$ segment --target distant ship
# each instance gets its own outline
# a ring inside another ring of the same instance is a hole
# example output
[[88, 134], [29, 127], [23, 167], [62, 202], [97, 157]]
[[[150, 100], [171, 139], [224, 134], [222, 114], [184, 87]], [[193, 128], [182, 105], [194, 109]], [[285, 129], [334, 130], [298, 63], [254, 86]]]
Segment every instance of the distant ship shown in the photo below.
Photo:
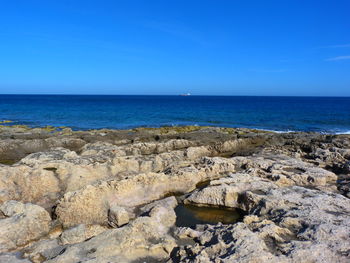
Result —
[[186, 94], [180, 94], [180, 96], [190, 96], [192, 94], [188, 93], [184, 93]]

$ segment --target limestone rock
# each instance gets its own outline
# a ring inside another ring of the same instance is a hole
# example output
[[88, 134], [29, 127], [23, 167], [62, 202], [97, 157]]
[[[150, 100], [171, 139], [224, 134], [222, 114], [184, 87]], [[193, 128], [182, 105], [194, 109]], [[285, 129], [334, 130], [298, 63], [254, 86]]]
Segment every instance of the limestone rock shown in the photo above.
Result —
[[0, 262], [3, 263], [30, 263], [32, 262], [27, 259], [24, 259], [20, 258], [18, 254], [14, 253], [4, 253], [0, 254]]
[[251, 175], [266, 178], [273, 181], [280, 186], [289, 186], [293, 185], [306, 186], [326, 186], [330, 184], [335, 184], [337, 177], [334, 173], [308, 163], [302, 161], [302, 160], [283, 155], [274, 155], [276, 154], [269, 155], [268, 154], [261, 156], [261, 155], [245, 157], [237, 157], [233, 158], [237, 166], [243, 168], [244, 172], [248, 173]]
[[27, 244], [31, 241], [36, 240], [44, 236], [49, 233], [51, 219], [47, 211], [46, 211], [41, 207], [28, 203], [29, 204], [24, 204], [14, 201], [8, 201], [1, 205], [0, 210], [5, 216], [5, 218], [0, 220], [0, 252], [8, 251]]
[[58, 239], [44, 239], [46, 240], [41, 240], [27, 247], [23, 250], [23, 257], [30, 259], [31, 262], [36, 263], [41, 263], [45, 261], [56, 257], [60, 254], [64, 252], [67, 246], [65, 245], [60, 245]]
[[58, 199], [60, 190], [59, 179], [55, 176], [54, 172], [44, 169], [33, 169], [27, 166], [21, 165], [14, 167], [3, 167], [0, 171], [0, 203], [10, 200], [20, 200], [24, 202], [30, 202], [35, 203], [44, 207], [48, 207]]
[[[246, 209], [262, 219], [269, 219], [277, 226], [291, 231], [293, 235], [280, 234], [280, 240], [272, 236], [276, 242], [274, 245], [278, 250], [289, 255], [290, 258], [295, 261], [335, 262], [347, 262], [349, 258], [348, 249], [350, 245], [350, 241], [347, 234], [350, 230], [350, 200], [338, 194], [329, 193], [297, 187], [292, 187], [288, 188], [273, 189], [268, 192], [266, 196], [261, 196], [247, 191], [245, 198]], [[261, 225], [254, 226], [253, 223], [252, 228], [263, 229]], [[276, 231], [269, 228], [272, 234], [275, 235]]]
[[248, 191], [244, 193], [243, 201], [246, 210], [250, 215], [245, 217], [244, 223], [239, 223], [233, 226], [207, 226], [204, 230], [197, 226], [194, 237], [196, 242], [195, 246], [180, 247], [173, 258], [173, 262], [217, 262], [261, 262], [349, 262], [348, 249], [350, 245], [350, 240], [348, 234], [350, 230], [350, 200], [338, 194], [327, 193], [295, 186], [291, 187], [270, 189], [265, 193], [255, 193]]
[[209, 147], [201, 146], [199, 147], [191, 147], [187, 148], [185, 155], [191, 160], [194, 160], [200, 157], [207, 156], [211, 154], [211, 151], [207, 148]]
[[104, 181], [94, 185], [89, 185], [79, 190], [66, 193], [59, 202], [56, 209], [56, 213], [61, 223], [66, 227], [71, 227], [80, 224], [107, 224], [108, 219], [107, 217], [110, 202], [118, 206], [129, 207], [133, 207], [142, 205], [160, 199], [170, 193], [186, 193], [195, 189], [197, 184], [206, 180], [220, 177], [226, 172], [231, 172], [235, 171], [235, 165], [228, 160], [216, 157], [212, 158], [205, 157], [201, 159], [196, 168], [192, 166], [186, 167], [181, 167], [174, 172], [164, 173], [150, 173], [140, 174], [119, 180]]
[[[350, 135], [327, 135], [315, 133], [296, 133], [280, 134], [256, 130], [210, 127], [178, 127], [144, 128], [128, 130], [108, 130], [72, 131], [71, 129], [15, 127], [0, 126], [0, 254], [0, 261], [27, 262], [134, 262], [349, 262], [349, 249]], [[194, 229], [174, 226], [176, 218], [174, 211], [178, 201], [203, 206], [209, 205], [239, 208], [245, 211], [243, 222], [227, 225], [197, 225]]]
[[108, 224], [113, 227], [119, 227], [128, 223], [129, 221], [129, 215], [128, 213], [123, 207], [115, 205], [113, 205], [109, 208], [108, 213]]
[[107, 228], [99, 225], [87, 225], [81, 224], [65, 231], [64, 231], [60, 237], [60, 242], [62, 245], [79, 243], [84, 241], [101, 233], [107, 230]]
[[277, 256], [270, 252], [264, 240], [260, 239], [258, 235], [252, 231], [243, 223], [237, 223], [236, 225], [230, 226], [217, 225], [213, 226], [207, 225], [203, 230], [199, 228], [196, 232], [196, 236], [200, 236], [195, 239], [198, 242], [193, 246], [181, 246], [179, 250], [176, 251], [172, 257], [171, 262], [189, 262], [193, 263], [212, 262], [240, 262], [245, 263], [278, 262], [288, 262], [284, 255]]
[[132, 222], [122, 227], [105, 231], [103, 234], [95, 236], [87, 241], [69, 246], [59, 255], [47, 261], [49, 263], [73, 263], [81, 261], [98, 262], [143, 262], [143, 259], [147, 260], [160, 261], [164, 262], [168, 259], [171, 252], [176, 245], [175, 239], [168, 234], [170, 229], [175, 222], [176, 216], [174, 210], [157, 204], [150, 212], [148, 216], [143, 216], [139, 217]]
[[266, 179], [251, 176], [248, 174], [232, 174], [228, 177], [223, 178], [218, 180], [211, 181], [209, 186], [195, 191], [184, 200], [185, 203], [192, 203], [198, 205], [207, 205], [222, 206], [234, 208], [241, 208], [240, 197], [245, 191], [253, 191], [265, 192], [270, 189], [277, 188], [277, 185], [270, 181]]
[[140, 208], [140, 214], [148, 213], [148, 212], [156, 206], [162, 206], [170, 209], [174, 209], [177, 205], [178, 203], [175, 197], [173, 196], [172, 196], [159, 200], [155, 201]]

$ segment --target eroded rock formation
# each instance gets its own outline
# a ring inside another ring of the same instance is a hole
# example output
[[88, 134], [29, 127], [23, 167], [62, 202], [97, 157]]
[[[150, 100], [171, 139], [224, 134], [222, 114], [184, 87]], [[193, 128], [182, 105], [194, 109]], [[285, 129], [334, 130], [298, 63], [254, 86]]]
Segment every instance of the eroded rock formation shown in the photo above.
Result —
[[[325, 135], [313, 133], [296, 133], [278, 134], [253, 130], [203, 127], [181, 127], [152, 129], [72, 131], [68, 128], [62, 130], [3, 126], [0, 130], [0, 261], [7, 262], [350, 262], [350, 135]], [[176, 214], [178, 204], [189, 205], [205, 209], [203, 213], [192, 212], [193, 226], [187, 227], [179, 225], [179, 217], [187, 217], [184, 213]], [[231, 213], [240, 213], [239, 222], [219, 222], [224, 214], [220, 215], [210, 212], [211, 207]]]

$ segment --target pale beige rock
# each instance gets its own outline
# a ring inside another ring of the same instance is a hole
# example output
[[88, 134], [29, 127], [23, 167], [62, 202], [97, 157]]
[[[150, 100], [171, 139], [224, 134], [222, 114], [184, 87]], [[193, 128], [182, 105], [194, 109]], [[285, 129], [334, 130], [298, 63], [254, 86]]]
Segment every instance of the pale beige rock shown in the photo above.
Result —
[[70, 192], [64, 195], [57, 206], [56, 213], [60, 221], [67, 227], [73, 226], [81, 223], [90, 224], [107, 224], [109, 204], [113, 204], [121, 206], [131, 207], [147, 203], [159, 199], [169, 192], [174, 192], [179, 191], [186, 192], [195, 188], [195, 184], [189, 179], [180, 181], [175, 184], [171, 177], [164, 174], [149, 173], [147, 174], [141, 174], [128, 179], [116, 181], [103, 182], [94, 186], [88, 186], [76, 192]]
[[11, 200], [4, 203], [0, 206], [0, 210], [2, 215], [6, 218], [7, 217], [11, 217], [17, 214], [25, 213], [27, 208], [27, 205], [23, 203]]
[[193, 142], [186, 140], [178, 139], [176, 140], [170, 140], [166, 142], [155, 143], [151, 142], [143, 143], [135, 143], [124, 147], [120, 147], [128, 154], [126, 155], [146, 155], [163, 153], [181, 149], [186, 148], [193, 145]]
[[193, 263], [212, 262], [223, 262], [227, 263], [232, 262], [253, 263], [270, 262], [280, 263], [288, 262], [285, 256], [281, 255], [277, 256], [270, 252], [269, 249], [263, 240], [257, 234], [252, 231], [243, 223], [238, 223], [232, 226], [225, 226], [221, 225], [211, 226], [208, 225], [204, 231], [199, 229], [195, 233], [197, 244], [193, 246], [180, 247], [180, 248], [172, 258], [171, 262], [189, 262]]
[[199, 182], [220, 177], [226, 172], [233, 172], [235, 168], [234, 164], [225, 159], [216, 157], [210, 158], [205, 157], [198, 163], [198, 167], [181, 167], [176, 171], [165, 174], [163, 173], [152, 173], [140, 174], [120, 180], [116, 180], [104, 181], [95, 185], [89, 185], [77, 191], [66, 193], [57, 206], [56, 213], [60, 221], [65, 227], [69, 227], [80, 224], [107, 224], [107, 216], [110, 203], [125, 207], [133, 207], [148, 203], [161, 198], [170, 193], [186, 193], [194, 190], [196, 186]]
[[2, 167], [0, 171], [0, 203], [9, 200], [21, 200], [24, 202], [32, 202], [44, 206], [48, 203], [53, 203], [59, 196], [60, 188], [58, 179], [53, 172], [43, 169], [33, 169], [27, 166], [20, 166], [16, 167]]
[[190, 238], [192, 239], [200, 237], [202, 233], [203, 232], [199, 231], [186, 227], [177, 227], [175, 231], [175, 234], [178, 238], [183, 239]]
[[212, 152], [208, 149], [209, 148], [205, 146], [202, 146], [198, 147], [190, 147], [186, 149], [185, 155], [186, 155], [188, 159], [193, 160], [197, 159], [197, 158], [205, 156], [209, 156], [211, 153]]
[[[87, 185], [93, 184], [98, 181], [113, 178], [119, 178], [129, 174], [134, 174], [152, 172], [162, 172], [167, 166], [182, 162], [185, 159], [183, 151], [163, 152], [183, 148], [191, 144], [188, 140], [171, 140], [164, 143], [144, 143], [125, 147], [123, 146], [117, 146], [104, 142], [99, 142], [87, 144], [83, 147], [80, 155], [73, 151], [63, 148], [53, 148], [50, 151], [34, 153], [27, 156], [14, 166], [9, 167], [5, 166], [0, 169], [0, 203], [9, 200], [19, 200], [38, 204], [49, 209], [64, 192], [75, 191]], [[126, 147], [130, 147], [134, 150], [138, 149], [138, 145], [142, 148], [143, 153], [155, 153], [162, 152], [157, 155], [149, 156], [126, 156], [125, 151], [132, 151]]]
[[0, 262], [3, 263], [30, 263], [32, 262], [27, 259], [22, 259], [18, 254], [14, 253], [4, 253], [0, 254]]
[[254, 191], [265, 192], [271, 189], [279, 187], [274, 183], [262, 178], [250, 176], [249, 174], [238, 174], [232, 174], [228, 177], [223, 178], [218, 180], [211, 181], [209, 186], [199, 190], [195, 191], [183, 201], [186, 203], [200, 205], [207, 205], [222, 206], [234, 208], [241, 208], [240, 197], [245, 191]]
[[170, 209], [174, 209], [178, 204], [178, 203], [175, 197], [173, 196], [172, 196], [159, 200], [155, 201], [140, 208], [140, 214], [143, 214], [148, 212], [156, 206], [162, 206]]
[[215, 262], [219, 258], [219, 262], [342, 262], [349, 262], [348, 249], [350, 245], [348, 234], [350, 230], [350, 200], [338, 194], [326, 193], [319, 191], [306, 189], [301, 187], [288, 187], [286, 188], [273, 188], [264, 193], [245, 192], [242, 198], [243, 206], [250, 215], [245, 217], [244, 223], [239, 223], [233, 226], [208, 226], [204, 229], [198, 227], [193, 236], [197, 244], [193, 246], [181, 247], [173, 258], [173, 262]]
[[108, 211], [108, 224], [113, 227], [119, 227], [128, 223], [129, 221], [129, 215], [127, 211], [123, 207], [115, 205], [111, 205]]
[[118, 146], [105, 142], [97, 142], [93, 143], [90, 143], [86, 144], [82, 147], [80, 155], [82, 156], [86, 156], [94, 158], [99, 157], [106, 160], [109, 158], [113, 158], [119, 156], [124, 156], [126, 155], [125, 151]]
[[88, 225], [80, 224], [80, 225], [64, 231], [60, 237], [60, 242], [62, 245], [79, 243], [84, 241], [101, 233], [107, 230], [108, 228], [98, 225]]
[[280, 186], [290, 186], [294, 185], [307, 186], [323, 186], [336, 183], [337, 177], [334, 173], [305, 162], [301, 160], [284, 155], [269, 155], [267, 154], [263, 156], [235, 157], [233, 159], [238, 167], [243, 167], [244, 172], [248, 173], [251, 175], [266, 178], [273, 181]]
[[0, 211], [7, 217], [0, 220], [0, 253], [8, 251], [27, 244], [31, 241], [36, 240], [48, 234], [50, 227], [51, 219], [47, 211], [46, 211], [41, 207], [29, 203], [27, 204], [23, 204], [16, 201], [8, 201], [0, 206]]
[[[55, 201], [61, 197], [65, 192], [75, 191], [102, 180], [115, 179], [119, 179], [129, 175], [135, 175], [139, 173], [161, 172], [171, 167], [177, 169], [177, 167], [189, 165], [192, 158], [198, 158], [204, 155], [209, 155], [210, 151], [205, 147], [191, 147], [187, 150], [176, 150], [183, 149], [194, 144], [186, 140], [168, 140], [170, 141], [159, 143], [144, 143], [125, 146], [117, 146], [104, 142], [99, 142], [87, 144], [82, 148], [80, 155], [73, 151], [63, 148], [52, 148], [50, 151], [34, 153], [27, 156], [14, 166], [0, 168], [0, 203], [9, 200], [20, 200], [26, 202], [31, 202], [49, 209], [54, 205]], [[142, 156], [125, 156], [127, 152], [132, 153], [136, 151], [140, 147], [140, 153], [147, 154]], [[52, 142], [50, 147], [55, 145]]]
[[[274, 235], [278, 235], [284, 242], [275, 244], [276, 247], [283, 252], [288, 254], [291, 259], [295, 261], [320, 262], [348, 262], [349, 256], [346, 252], [350, 246], [350, 241], [347, 234], [350, 230], [350, 199], [344, 197], [338, 194], [326, 193], [319, 191], [307, 189], [300, 187], [289, 187], [291, 188], [274, 189], [269, 191], [266, 195], [259, 196], [253, 193], [247, 192], [245, 199], [246, 209], [253, 212], [262, 219], [270, 219], [269, 223], [253, 223], [251, 227], [262, 233], [278, 240]], [[272, 222], [278, 226], [268, 226], [269, 232], [261, 225], [271, 225]], [[286, 234], [286, 231], [292, 231], [294, 234]], [[281, 228], [284, 228], [284, 233], [281, 234]], [[286, 245], [285, 240], [289, 241]]]
[[235, 140], [230, 140], [222, 142], [216, 143], [214, 146], [214, 148], [217, 152], [222, 153], [230, 152], [231, 154], [243, 149], [242, 148], [248, 147], [246, 146], [252, 143], [251, 142], [255, 139], [237, 139]]
[[23, 257], [30, 259], [31, 262], [36, 263], [41, 263], [46, 261], [47, 260], [57, 257], [57, 256], [65, 251], [67, 246], [61, 245], [59, 243], [58, 239], [44, 239], [46, 240], [41, 240], [32, 244], [24, 249]]
[[146, 258], [163, 262], [167, 260], [171, 252], [176, 245], [175, 239], [168, 234], [170, 229], [175, 222], [176, 216], [173, 209], [162, 206], [158, 204], [150, 211], [149, 216], [145, 216], [139, 217], [127, 225], [123, 227], [105, 231], [103, 234], [94, 237], [85, 242], [69, 246], [63, 253], [47, 261], [49, 263], [73, 263], [81, 261], [98, 262], [130, 262], [141, 261]]
[[[43, 262], [171, 262], [349, 262], [349, 205], [345, 197], [340, 197], [339, 192], [346, 196], [350, 193], [349, 182], [350, 136], [326, 135], [307, 133], [276, 134], [242, 129], [189, 127], [189, 133], [181, 133], [182, 127], [159, 129], [138, 129], [126, 131], [99, 130], [87, 131], [74, 131], [67, 129], [56, 132], [51, 129], [16, 127], [12, 128], [0, 126], [0, 199], [0, 205], [4, 203], [0, 216], [0, 227], [5, 222], [4, 233], [10, 233], [19, 244], [0, 232], [0, 240], [5, 237], [10, 245], [19, 254], [5, 253], [0, 255], [0, 260]], [[174, 227], [175, 218], [174, 209], [178, 204], [175, 197], [162, 198], [172, 194], [187, 194], [176, 199], [194, 204], [243, 208], [247, 214], [241, 223], [231, 225], [199, 226], [195, 229]], [[50, 229], [41, 234], [43, 219], [33, 220], [25, 202], [37, 203], [53, 215], [54, 221], [47, 220]], [[118, 228], [110, 229], [108, 222], [114, 222]], [[7, 200], [17, 200], [22, 201], [8, 205]], [[114, 211], [114, 218], [108, 218], [108, 211]], [[320, 190], [314, 192], [294, 185]], [[117, 218], [121, 214], [128, 216], [129, 220]], [[19, 258], [23, 251], [25, 259]]]

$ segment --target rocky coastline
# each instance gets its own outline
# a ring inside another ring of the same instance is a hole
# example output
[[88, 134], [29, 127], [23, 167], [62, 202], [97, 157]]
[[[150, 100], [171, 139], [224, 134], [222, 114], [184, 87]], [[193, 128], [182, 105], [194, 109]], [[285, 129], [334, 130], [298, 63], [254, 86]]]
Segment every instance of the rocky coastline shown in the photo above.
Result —
[[127, 262], [343, 262], [350, 262], [350, 135], [337, 135], [299, 132], [291, 133], [277, 133], [248, 129], [188, 126], [182, 127], [140, 128], [129, 130], [105, 130], [73, 131], [69, 128], [30, 128], [23, 126], [0, 126], [0, 262], [26, 263]]

